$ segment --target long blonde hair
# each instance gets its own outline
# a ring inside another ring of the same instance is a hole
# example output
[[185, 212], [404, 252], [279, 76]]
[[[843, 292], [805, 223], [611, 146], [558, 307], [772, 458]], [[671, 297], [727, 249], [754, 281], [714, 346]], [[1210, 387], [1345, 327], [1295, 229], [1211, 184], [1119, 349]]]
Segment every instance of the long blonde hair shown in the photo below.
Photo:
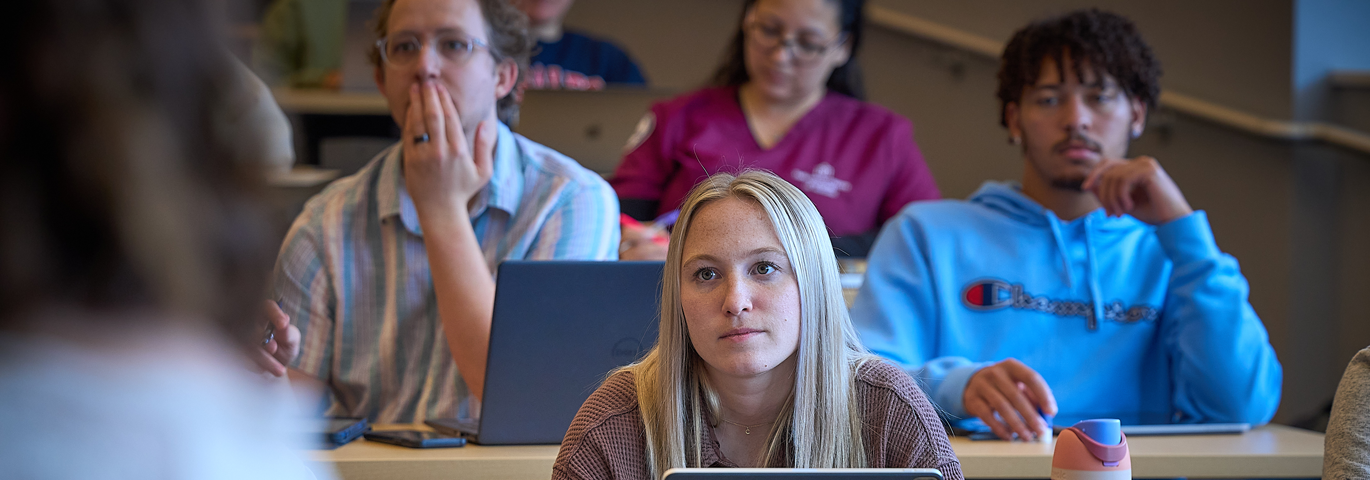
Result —
[[623, 369], [634, 374], [639, 405], [646, 432], [648, 462], [654, 478], [674, 467], [701, 467], [705, 427], [704, 408], [708, 408], [714, 419], [719, 418], [717, 395], [704, 376], [704, 363], [691, 344], [680, 299], [680, 277], [683, 248], [694, 215], [705, 205], [728, 196], [751, 201], [762, 206], [774, 227], [797, 278], [801, 310], [799, 347], [793, 391], [768, 437], [765, 462], [783, 461], [792, 467], [817, 468], [865, 467], [867, 461], [861, 435], [861, 410], [855, 391], [855, 371], [872, 357], [860, 343], [849, 318], [842, 295], [836, 260], [824, 223], [811, 201], [797, 188], [769, 172], [748, 169], [739, 175], [715, 174], [694, 188], [686, 199], [673, 232], [664, 271], [658, 344], [639, 362]]

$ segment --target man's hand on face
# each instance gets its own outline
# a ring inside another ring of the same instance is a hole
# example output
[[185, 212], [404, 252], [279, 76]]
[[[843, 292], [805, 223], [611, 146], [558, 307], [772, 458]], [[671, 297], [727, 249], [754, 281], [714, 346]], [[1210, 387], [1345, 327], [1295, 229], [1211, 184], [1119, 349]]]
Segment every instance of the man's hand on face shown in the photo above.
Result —
[[496, 128], [493, 121], [487, 120], [481, 122], [474, 137], [474, 150], [468, 146], [465, 133], [455, 104], [445, 86], [437, 82], [425, 81], [410, 87], [410, 102], [403, 131], [403, 149], [405, 186], [418, 210], [440, 212], [466, 211], [469, 201], [488, 183], [493, 171], [493, 152], [496, 136]]
[[1016, 359], [1010, 358], [981, 369], [970, 378], [963, 393], [963, 405], [967, 412], [981, 419], [1001, 439], [1012, 440], [1015, 433], [1020, 440], [1034, 440], [1044, 435], [1049, 438], [1052, 427], [1041, 414], [1054, 416], [1057, 412], [1057, 405], [1049, 387], [1039, 374]]
[[1093, 169], [1081, 187], [1085, 190], [1091, 192], [1097, 197], [1109, 216], [1128, 214], [1148, 224], [1159, 225], [1190, 215], [1193, 211], [1177, 186], [1154, 158], [1143, 156], [1131, 160], [1105, 159]]

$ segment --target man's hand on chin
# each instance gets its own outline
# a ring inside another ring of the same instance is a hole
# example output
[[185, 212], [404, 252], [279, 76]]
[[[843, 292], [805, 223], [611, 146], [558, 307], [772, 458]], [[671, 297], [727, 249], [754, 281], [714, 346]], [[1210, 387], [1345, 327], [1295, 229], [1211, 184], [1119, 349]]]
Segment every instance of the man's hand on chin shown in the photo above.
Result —
[[1159, 225], [1190, 215], [1193, 211], [1178, 187], [1154, 158], [1143, 156], [1131, 160], [1105, 159], [1091, 171], [1081, 188], [1096, 196], [1109, 216], [1128, 214], [1148, 224]]

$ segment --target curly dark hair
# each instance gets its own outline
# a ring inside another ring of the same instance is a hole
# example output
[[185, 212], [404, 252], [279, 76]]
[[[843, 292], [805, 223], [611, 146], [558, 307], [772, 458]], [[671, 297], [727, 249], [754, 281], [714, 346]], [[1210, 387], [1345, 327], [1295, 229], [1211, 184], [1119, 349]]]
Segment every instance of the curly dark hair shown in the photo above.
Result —
[[1151, 49], [1141, 37], [1133, 23], [1123, 16], [1096, 9], [1085, 9], [1033, 23], [1015, 33], [1004, 50], [998, 75], [999, 81], [997, 95], [1001, 103], [1001, 125], [1007, 127], [1006, 106], [1019, 101], [1025, 88], [1035, 84], [1041, 71], [1044, 60], [1049, 57], [1055, 61], [1061, 78], [1065, 78], [1063, 57], [1068, 54], [1075, 67], [1075, 74], [1082, 82], [1084, 73], [1080, 66], [1089, 65], [1100, 78], [1105, 73], [1113, 77], [1129, 97], [1140, 99], [1150, 112], [1156, 108], [1160, 90], [1159, 81], [1162, 70]]
[[[857, 59], [865, 23], [863, 15], [865, 0], [831, 0], [839, 6], [839, 30], [846, 35], [851, 47], [851, 53], [847, 62], [837, 68], [830, 74], [826, 84], [828, 90], [861, 100], [865, 100], [863, 75]], [[739, 86], [748, 82], [749, 78], [745, 65], [745, 39], [742, 22], [749, 10], [756, 4], [756, 0], [745, 0], [742, 6], [742, 13], [733, 39], [725, 51], [724, 59], [713, 75], [711, 84], [715, 86]]]
[[[516, 8], [507, 0], [479, 0], [481, 11], [489, 31], [487, 41], [491, 54], [498, 63], [508, 59], [514, 60], [517, 66], [516, 86], [522, 85], [528, 67], [535, 42], [528, 32], [528, 20], [525, 14]], [[497, 116], [500, 121], [511, 126], [517, 125], [519, 113], [518, 87], [497, 101]], [[388, 35], [388, 20], [396, 0], [385, 0], [375, 13], [373, 29], [377, 40], [384, 38]], [[379, 50], [374, 44], [369, 47], [368, 57], [373, 66], [380, 68], [382, 59]]]

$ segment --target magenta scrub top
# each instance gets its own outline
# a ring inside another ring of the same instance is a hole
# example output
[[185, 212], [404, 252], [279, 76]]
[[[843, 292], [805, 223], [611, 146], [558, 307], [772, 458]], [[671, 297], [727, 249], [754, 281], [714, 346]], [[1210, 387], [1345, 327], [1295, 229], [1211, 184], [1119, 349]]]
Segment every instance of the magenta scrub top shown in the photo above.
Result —
[[804, 191], [819, 211], [833, 236], [855, 235], [876, 229], [909, 202], [941, 198], [939, 191], [913, 139], [912, 123], [887, 109], [831, 91], [770, 149], [762, 149], [755, 141], [737, 99], [737, 87], [706, 88], [653, 106], [628, 144], [628, 152], [610, 180], [619, 197], [659, 201], [658, 214], [677, 209], [691, 188], [710, 174], [721, 172], [737, 173], [743, 168], [768, 169]]

